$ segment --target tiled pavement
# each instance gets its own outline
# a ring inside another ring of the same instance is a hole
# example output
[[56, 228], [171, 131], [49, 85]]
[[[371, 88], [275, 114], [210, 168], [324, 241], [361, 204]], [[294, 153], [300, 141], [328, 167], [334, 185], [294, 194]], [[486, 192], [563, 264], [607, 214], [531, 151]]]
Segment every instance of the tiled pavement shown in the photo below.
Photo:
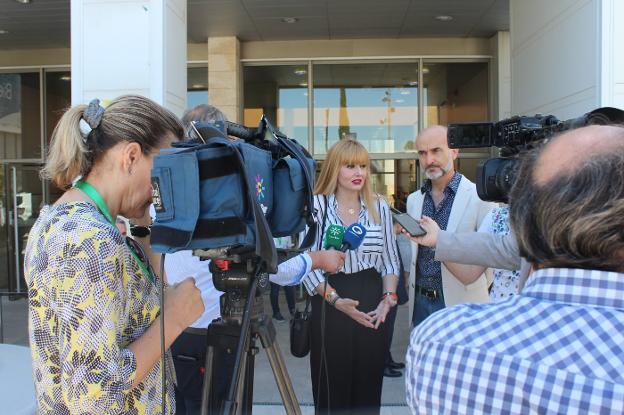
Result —
[[[304, 415], [313, 414], [312, 393], [310, 385], [309, 358], [296, 358], [291, 355], [289, 349], [289, 331], [287, 322], [280, 323], [274, 322], [277, 333], [278, 342], [303, 413]], [[254, 386], [254, 414], [261, 415], [285, 414], [281, 400], [265, 351], [261, 351], [256, 359]], [[13, 300], [3, 297], [2, 301], [4, 342], [13, 344], [28, 345], [26, 303], [25, 299]], [[384, 378], [381, 415], [408, 415], [409, 411], [405, 404], [404, 377], [398, 378]], [[394, 359], [403, 362], [409, 336], [407, 313], [407, 305], [399, 307], [392, 350]], [[288, 314], [283, 294], [280, 299], [285, 304], [281, 304], [282, 314]], [[270, 314], [268, 295], [265, 302], [266, 311]]]

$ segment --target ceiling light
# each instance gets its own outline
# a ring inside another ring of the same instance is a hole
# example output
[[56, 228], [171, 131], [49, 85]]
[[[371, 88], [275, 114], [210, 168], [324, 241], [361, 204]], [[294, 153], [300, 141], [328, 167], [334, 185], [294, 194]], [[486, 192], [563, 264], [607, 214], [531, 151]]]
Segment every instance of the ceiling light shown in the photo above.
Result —
[[281, 22], [289, 24], [293, 24], [297, 22], [299, 19], [295, 17], [285, 17], [281, 19]]
[[418, 86], [418, 82], [416, 81], [409, 81], [408, 84], [410, 86]]
[[17, 2], [23, 4], [27, 4], [31, 3], [31, 0], [14, 0]]
[[307, 75], [307, 70], [305, 69], [296, 69], [294, 72], [294, 74], [301, 76], [305, 75], [306, 73]]
[[422, 70], [423, 74], [428, 74], [430, 72], [429, 68], [425, 67]]
[[8, 34], [9, 32], [8, 30], [0, 29], [0, 35]]
[[197, 89], [205, 88], [205, 85], [203, 84], [194, 84], [193, 83], [192, 88]]
[[445, 22], [449, 22], [449, 21], [453, 20], [453, 17], [449, 15], [439, 15], [435, 16], [435, 19], [439, 21]]
[[60, 80], [65, 81], [69, 81], [71, 80], [71, 76], [69, 75], [64, 75], [60, 77]]
[[305, 82], [301, 83], [299, 83], [299, 86], [303, 87], [307, 87], [309, 85]]

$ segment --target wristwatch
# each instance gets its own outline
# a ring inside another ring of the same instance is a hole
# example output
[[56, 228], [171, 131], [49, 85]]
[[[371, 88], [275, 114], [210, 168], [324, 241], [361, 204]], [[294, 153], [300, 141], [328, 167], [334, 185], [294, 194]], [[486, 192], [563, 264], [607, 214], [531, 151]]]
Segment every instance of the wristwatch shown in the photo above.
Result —
[[144, 226], [135, 225], [131, 225], [130, 229], [130, 233], [132, 236], [141, 237], [145, 237], [150, 235], [151, 231], [150, 232], [150, 227]]

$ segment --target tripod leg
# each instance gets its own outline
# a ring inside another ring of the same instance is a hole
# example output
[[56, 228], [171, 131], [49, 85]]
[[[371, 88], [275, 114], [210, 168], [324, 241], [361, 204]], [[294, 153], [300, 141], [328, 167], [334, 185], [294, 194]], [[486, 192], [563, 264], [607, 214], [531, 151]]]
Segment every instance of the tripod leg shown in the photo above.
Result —
[[[259, 333], [263, 345], [267, 353], [267, 356], [270, 364], [286, 411], [288, 415], [301, 415], [301, 409], [298, 401], [277, 342], [275, 340], [275, 330], [270, 320], [265, 320], [264, 327], [260, 328]], [[266, 326], [271, 325], [270, 328]]]
[[240, 389], [239, 402], [241, 402], [241, 410], [244, 415], [252, 415], [253, 397], [253, 387], [255, 363], [255, 355], [257, 351], [253, 335], [250, 335], [250, 342], [245, 361], [244, 374], [244, 378], [241, 382], [239, 387]]
[[210, 392], [212, 388], [212, 372], [214, 356], [214, 346], [208, 346], [204, 368], [205, 368], [203, 388], [202, 389], [202, 406], [201, 415], [209, 415], [213, 407], [214, 407], [213, 402], [214, 397], [212, 396]]
[[245, 370], [241, 367], [244, 359], [246, 362], [246, 352], [250, 334], [250, 322], [251, 308], [258, 284], [258, 280], [254, 278], [251, 285], [244, 308], [239, 339], [236, 351], [236, 359], [234, 369], [232, 382], [229, 389], [227, 398], [224, 405], [224, 413], [230, 415], [236, 414], [239, 401], [235, 401], [236, 397], [236, 390], [244, 379]]

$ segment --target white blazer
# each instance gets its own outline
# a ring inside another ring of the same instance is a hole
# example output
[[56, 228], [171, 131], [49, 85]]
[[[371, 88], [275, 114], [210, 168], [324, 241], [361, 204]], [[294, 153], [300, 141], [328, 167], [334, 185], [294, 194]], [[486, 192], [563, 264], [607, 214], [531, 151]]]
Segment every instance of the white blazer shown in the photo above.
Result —
[[[489, 211], [498, 205], [483, 201], [478, 197], [475, 184], [466, 178], [462, 176], [457, 192], [454, 199], [446, 230], [450, 232], [464, 232], [477, 231], [481, 222]], [[446, 307], [457, 304], [470, 302], [475, 303], [484, 303], [489, 302], [488, 288], [492, 281], [492, 274], [490, 270], [482, 275], [473, 283], [465, 285], [454, 276], [442, 263], [441, 268], [443, 292]], [[412, 241], [412, 252], [409, 279], [409, 287], [411, 287], [409, 295], [409, 314], [410, 324], [413, 315], [415, 283], [416, 277], [416, 264], [418, 253], [418, 244]], [[407, 203], [407, 213], [414, 218], [421, 218], [424, 196], [420, 189], [408, 196]]]

